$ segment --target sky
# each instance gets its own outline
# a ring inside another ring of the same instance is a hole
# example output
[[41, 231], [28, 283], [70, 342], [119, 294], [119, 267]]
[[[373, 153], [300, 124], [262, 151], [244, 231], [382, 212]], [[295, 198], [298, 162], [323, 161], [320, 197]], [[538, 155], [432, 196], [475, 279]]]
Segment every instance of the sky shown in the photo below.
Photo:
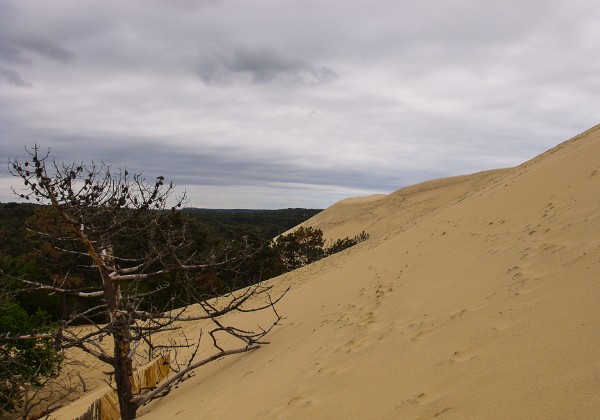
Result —
[[515, 166], [599, 123], [600, 76], [600, 3], [596, 0], [499, 1], [475, 0], [361, 0], [162, 0], [71, 0], [0, 0], [0, 160], [0, 201], [17, 201], [10, 188], [20, 183], [8, 173], [8, 160], [26, 158], [25, 147], [36, 144], [49, 149], [57, 162], [102, 162], [143, 174], [150, 180], [161, 174], [188, 194], [188, 206], [212, 208], [324, 208], [344, 198], [389, 192], [429, 179]]

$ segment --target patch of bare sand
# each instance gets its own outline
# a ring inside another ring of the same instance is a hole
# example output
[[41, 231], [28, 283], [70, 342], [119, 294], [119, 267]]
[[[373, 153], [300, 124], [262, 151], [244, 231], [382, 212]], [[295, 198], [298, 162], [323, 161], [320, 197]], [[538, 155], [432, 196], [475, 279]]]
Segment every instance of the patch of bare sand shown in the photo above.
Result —
[[279, 308], [287, 320], [270, 335], [271, 344], [252, 353], [226, 358], [203, 368], [164, 399], [150, 404], [139, 413], [143, 419], [199, 418], [220, 419], [449, 418], [596, 418], [600, 416], [600, 357], [600, 304], [600, 129], [596, 127], [517, 168], [434, 181], [405, 189], [374, 201], [339, 204], [315, 217], [314, 226], [321, 227], [332, 237], [352, 235], [366, 229], [373, 237], [362, 244], [271, 281], [280, 288], [293, 287]]

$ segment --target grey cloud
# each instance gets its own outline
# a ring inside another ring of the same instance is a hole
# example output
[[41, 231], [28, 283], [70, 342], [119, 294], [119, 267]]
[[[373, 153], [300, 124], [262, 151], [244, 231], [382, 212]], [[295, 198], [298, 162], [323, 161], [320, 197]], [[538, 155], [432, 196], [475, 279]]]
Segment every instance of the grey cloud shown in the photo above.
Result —
[[21, 65], [32, 65], [31, 52], [55, 61], [64, 62], [70, 61], [75, 58], [75, 54], [53, 41], [36, 36], [29, 36], [21, 38], [6, 34], [0, 33], [0, 59], [5, 62]]
[[10, 84], [23, 87], [31, 87], [31, 83], [23, 79], [19, 68], [23, 66], [29, 68], [34, 65], [33, 55], [41, 56], [57, 62], [64, 62], [71, 61], [76, 56], [72, 52], [63, 47], [48, 36], [29, 32], [20, 27], [20, 15], [14, 3], [4, 1], [0, 3], [0, 62], [4, 65], [0, 66], [0, 84]]
[[11, 84], [16, 86], [25, 87], [31, 87], [31, 84], [24, 81], [18, 73], [12, 70], [6, 69], [0, 67], [0, 84]]
[[31, 65], [32, 62], [31, 59], [26, 56], [24, 49], [19, 46], [10, 39], [9, 39], [7, 35], [0, 32], [0, 59], [6, 63], [24, 65]]
[[40, 55], [53, 60], [63, 62], [70, 61], [75, 58], [75, 54], [54, 42], [37, 37], [30, 37], [18, 41], [18, 44], [28, 51], [34, 52]]
[[314, 65], [304, 60], [285, 55], [272, 49], [264, 48], [260, 49], [236, 48], [229, 53], [215, 52], [210, 56], [201, 58], [197, 70], [198, 77], [208, 85], [214, 84], [218, 85], [235, 83], [242, 80], [246, 80], [258, 84], [276, 81], [294, 84], [320, 84], [329, 83], [338, 79], [338, 75], [331, 67]]

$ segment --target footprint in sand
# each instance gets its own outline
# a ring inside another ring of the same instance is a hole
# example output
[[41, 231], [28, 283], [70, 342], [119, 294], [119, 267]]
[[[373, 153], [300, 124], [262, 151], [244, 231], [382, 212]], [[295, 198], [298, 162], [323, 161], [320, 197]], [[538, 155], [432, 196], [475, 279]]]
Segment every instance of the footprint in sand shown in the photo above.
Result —
[[307, 400], [303, 397], [300, 396], [292, 398], [290, 401], [288, 401], [287, 405], [293, 407], [301, 407], [303, 408], [308, 406], [311, 404], [311, 400]]
[[466, 312], [467, 312], [467, 309], [463, 309], [459, 311], [450, 317], [452, 318], [450, 319], [454, 319], [461, 316]]
[[432, 333], [432, 330], [425, 330], [418, 332], [416, 335], [411, 338], [412, 341], [416, 341], [422, 338], [424, 338]]
[[458, 350], [453, 353], [452, 359], [451, 357], [450, 363], [459, 362], [464, 362], [473, 360], [478, 358], [478, 354], [471, 352], [473, 351], [464, 351]]
[[445, 408], [440, 411], [439, 411], [433, 415], [433, 417], [437, 417], [450, 410], [451, 410], [451, 407], [445, 407]]

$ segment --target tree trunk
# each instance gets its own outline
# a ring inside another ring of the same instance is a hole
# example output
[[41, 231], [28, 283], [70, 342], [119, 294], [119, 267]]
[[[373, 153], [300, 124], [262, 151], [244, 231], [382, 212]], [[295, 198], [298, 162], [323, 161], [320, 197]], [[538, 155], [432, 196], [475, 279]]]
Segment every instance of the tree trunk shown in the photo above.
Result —
[[[132, 358], [129, 354], [131, 350], [131, 334], [129, 321], [122, 307], [120, 285], [118, 282], [113, 281], [110, 277], [109, 271], [103, 265], [100, 269], [103, 280], [105, 295], [105, 301], [107, 305], [113, 332], [114, 348], [114, 364], [115, 382], [119, 403], [121, 419], [126, 420], [135, 419], [138, 406], [133, 400], [133, 387], [132, 381], [133, 377]], [[112, 256], [112, 247], [109, 246], [104, 248], [105, 252], [103, 259], [106, 265], [114, 269], [114, 260]]]
[[114, 361], [115, 379], [119, 403], [121, 418], [124, 420], [130, 420], [136, 418], [137, 405], [133, 401], [132, 378], [132, 365], [131, 360], [128, 356], [130, 349], [130, 342], [126, 339], [122, 339], [115, 334], [114, 339]]

